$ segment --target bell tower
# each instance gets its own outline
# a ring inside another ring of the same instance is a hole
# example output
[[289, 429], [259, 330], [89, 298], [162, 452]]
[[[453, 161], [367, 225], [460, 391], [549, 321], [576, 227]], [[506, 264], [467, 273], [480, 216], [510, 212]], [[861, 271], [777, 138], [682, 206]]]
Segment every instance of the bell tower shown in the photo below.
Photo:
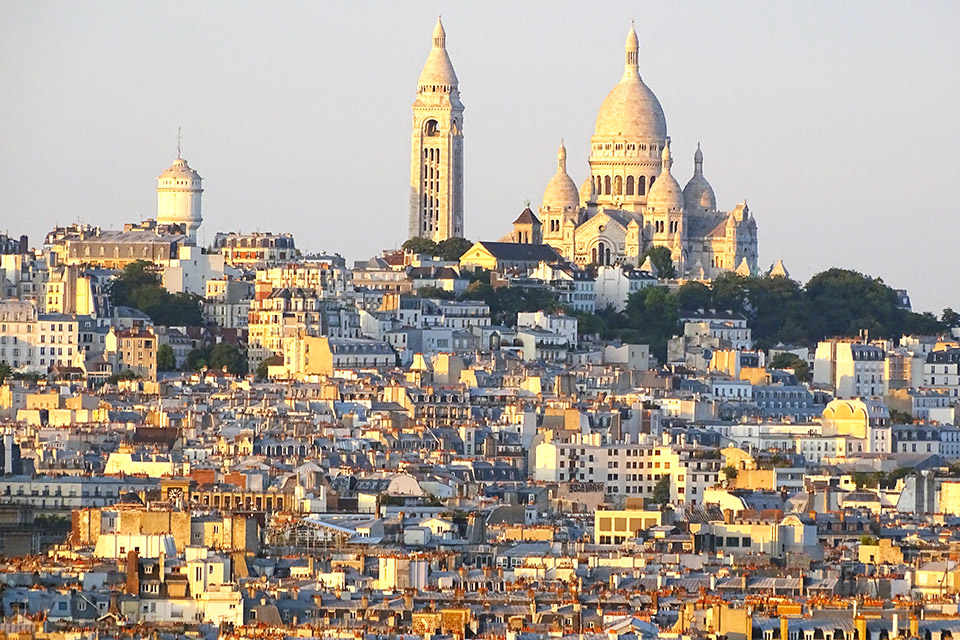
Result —
[[437, 242], [453, 237], [463, 237], [463, 105], [460, 101], [457, 78], [445, 47], [445, 32], [439, 17], [433, 33], [433, 45], [418, 82], [416, 99], [412, 106], [413, 113], [409, 237], [428, 238]]

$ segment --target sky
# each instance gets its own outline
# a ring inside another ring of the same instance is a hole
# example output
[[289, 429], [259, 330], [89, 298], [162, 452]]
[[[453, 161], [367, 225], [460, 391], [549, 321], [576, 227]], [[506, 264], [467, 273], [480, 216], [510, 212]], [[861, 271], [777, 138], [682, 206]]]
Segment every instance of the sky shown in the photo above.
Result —
[[745, 199], [758, 221], [761, 269], [780, 259], [799, 281], [833, 266], [856, 269], [909, 291], [916, 311], [960, 307], [960, 270], [955, 183], [960, 172], [960, 78], [955, 67], [960, 57], [960, 3], [954, 2], [439, 2], [27, 2], [0, 0], [0, 232], [29, 235], [35, 247], [52, 227], [78, 221], [109, 228], [156, 216], [156, 177], [177, 157], [177, 127], [182, 127], [182, 154], [204, 178], [202, 239], [209, 243], [217, 230], [292, 232], [301, 251], [337, 251], [351, 260], [368, 258], [407, 239], [411, 104], [438, 12], [442, 15], [464, 105], [464, 227], [467, 238], [495, 240], [506, 234], [527, 200], [537, 206], [556, 167], [556, 146], [565, 139], [570, 173], [578, 186], [588, 174], [588, 147], [598, 107], [622, 74], [624, 41], [632, 19], [640, 37], [640, 74], [664, 107], [678, 181], [690, 178], [697, 141], [705, 154], [704, 171], [725, 211]]

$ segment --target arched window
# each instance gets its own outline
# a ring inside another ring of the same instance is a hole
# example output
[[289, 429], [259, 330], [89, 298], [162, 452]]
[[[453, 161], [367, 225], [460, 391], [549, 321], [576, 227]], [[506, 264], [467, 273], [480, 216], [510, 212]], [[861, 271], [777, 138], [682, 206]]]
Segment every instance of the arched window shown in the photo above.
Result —
[[605, 243], [601, 241], [598, 244], [598, 249], [597, 251], [599, 260], [599, 264], [605, 264], [604, 260], [607, 254], [605, 251]]
[[611, 178], [609, 175], [604, 177], [604, 195], [611, 195]]
[[637, 179], [637, 195], [645, 195], [646, 191], [645, 177], [641, 175]]
[[431, 119], [426, 122], [424, 129], [424, 134], [429, 137], [434, 137], [439, 135], [439, 127], [437, 121]]
[[626, 190], [625, 195], [630, 196], [634, 195], [635, 185], [635, 180], [633, 176], [628, 176], [626, 180]]
[[592, 258], [591, 262], [594, 264], [597, 264], [597, 249], [596, 247], [592, 249]]
[[612, 264], [611, 259], [611, 255], [610, 248], [606, 248], [605, 259], [605, 264], [608, 266]]
[[652, 188], [656, 179], [656, 176], [650, 176], [649, 183], [649, 187]]
[[614, 195], [622, 195], [623, 191], [623, 181], [621, 176], [616, 176], [614, 180]]

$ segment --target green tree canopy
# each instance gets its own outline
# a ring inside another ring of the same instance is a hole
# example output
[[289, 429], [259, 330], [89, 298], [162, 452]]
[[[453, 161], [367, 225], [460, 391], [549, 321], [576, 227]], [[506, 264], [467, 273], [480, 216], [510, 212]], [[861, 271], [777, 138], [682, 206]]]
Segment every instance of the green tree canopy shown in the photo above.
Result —
[[783, 370], [788, 369], [792, 369], [798, 381], [804, 383], [810, 381], [810, 372], [808, 362], [792, 353], [786, 352], [781, 352], [772, 359], [769, 364], [770, 368]]
[[445, 261], [459, 261], [460, 257], [469, 249], [473, 246], [473, 242], [465, 238], [456, 237], [452, 237], [438, 243], [434, 255]]
[[428, 238], [414, 237], [409, 239], [402, 244], [402, 248], [407, 251], [417, 254], [423, 254], [434, 255], [437, 251], [437, 243]]
[[712, 308], [712, 290], [706, 285], [697, 281], [689, 281], [681, 285], [676, 292], [677, 301], [680, 310], [686, 312], [692, 312], [701, 309], [708, 309]]
[[255, 374], [256, 379], [260, 381], [267, 380], [269, 372], [269, 367], [282, 364], [282, 357], [278, 356], [273, 356], [260, 362], [256, 369]]
[[940, 321], [946, 326], [951, 328], [956, 327], [960, 327], [960, 315], [951, 308], [945, 308], [942, 313]]
[[668, 279], [672, 279], [677, 277], [676, 269], [673, 263], [671, 252], [669, 248], [662, 246], [655, 246], [647, 249], [641, 257], [639, 262], [642, 264], [648, 256], [651, 262], [657, 270], [659, 278]]
[[193, 348], [188, 354], [183, 368], [188, 371], [199, 371], [206, 367], [210, 369], [221, 369], [226, 366], [227, 371], [233, 374], [242, 376], [247, 374], [248, 368], [246, 356], [234, 344], [224, 343], [217, 343], [216, 345]]
[[163, 326], [195, 326], [203, 324], [199, 297], [185, 293], [171, 294], [161, 286], [159, 276], [151, 270], [153, 264], [145, 261], [137, 261], [127, 265], [118, 275], [113, 278], [108, 286], [108, 295], [113, 306], [130, 306], [147, 314], [155, 324]]
[[660, 505], [664, 505], [670, 502], [671, 498], [671, 476], [667, 473], [659, 479], [654, 486], [651, 499], [653, 503]]
[[434, 286], [424, 286], [416, 289], [415, 293], [422, 298], [435, 298], [451, 300], [456, 299], [456, 294], [450, 291]]
[[633, 331], [625, 341], [649, 344], [652, 354], [665, 362], [668, 340], [680, 332], [679, 307], [676, 296], [665, 287], [656, 286], [643, 288], [629, 296], [624, 314], [626, 318], [626, 328]]
[[169, 344], [162, 344], [157, 351], [157, 371], [172, 371], [176, 369], [176, 360], [174, 352], [172, 348]]

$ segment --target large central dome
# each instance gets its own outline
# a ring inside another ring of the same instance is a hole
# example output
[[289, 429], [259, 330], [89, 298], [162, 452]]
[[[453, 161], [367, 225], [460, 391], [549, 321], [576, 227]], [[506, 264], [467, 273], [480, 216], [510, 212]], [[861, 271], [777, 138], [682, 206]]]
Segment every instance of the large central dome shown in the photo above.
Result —
[[620, 81], [610, 92], [605, 99], [597, 115], [595, 130], [595, 136], [621, 137], [630, 140], [646, 141], [651, 140], [664, 141], [667, 135], [666, 121], [662, 108], [657, 98], [640, 77], [638, 66], [638, 55], [639, 45], [636, 31], [631, 27], [626, 43], [626, 63], [624, 73]]

